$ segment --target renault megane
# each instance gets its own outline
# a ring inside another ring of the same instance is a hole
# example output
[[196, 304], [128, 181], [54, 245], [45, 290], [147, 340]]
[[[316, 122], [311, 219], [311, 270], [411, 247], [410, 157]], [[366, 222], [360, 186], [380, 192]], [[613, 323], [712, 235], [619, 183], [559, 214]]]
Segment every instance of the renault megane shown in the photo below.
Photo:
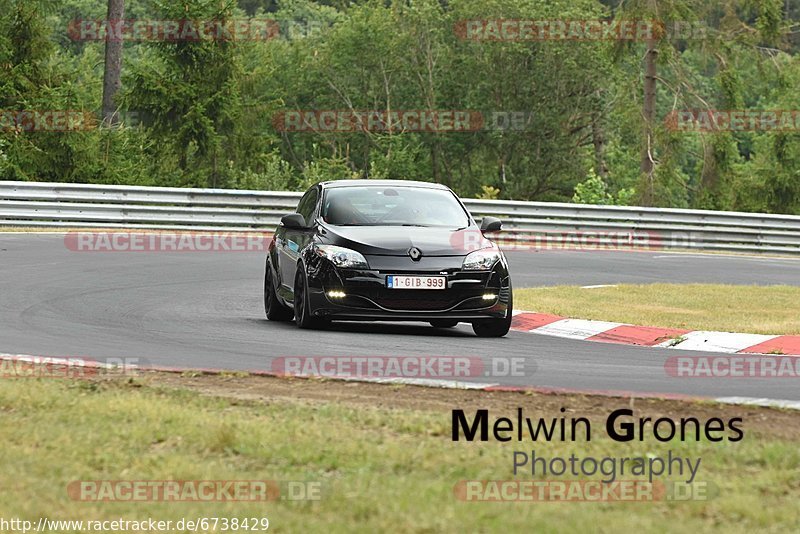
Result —
[[470, 322], [474, 331], [480, 337], [501, 337], [509, 331], [512, 317], [512, 287], [506, 258], [494, 242], [485, 237], [483, 233], [500, 231], [502, 221], [487, 216], [478, 225], [455, 193], [445, 186], [433, 183], [386, 180], [343, 180], [320, 183], [310, 188], [302, 197], [295, 212], [283, 216], [270, 244], [266, 265], [264, 296], [266, 314], [270, 320], [288, 321], [293, 318], [300, 328], [316, 328], [335, 320], [425, 321], [438, 328], [449, 328], [461, 322]]

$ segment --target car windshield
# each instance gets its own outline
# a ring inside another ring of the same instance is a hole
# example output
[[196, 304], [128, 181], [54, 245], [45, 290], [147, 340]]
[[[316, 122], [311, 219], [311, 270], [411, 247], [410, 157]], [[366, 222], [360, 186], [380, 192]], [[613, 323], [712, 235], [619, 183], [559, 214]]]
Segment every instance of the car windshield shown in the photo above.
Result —
[[410, 226], [463, 228], [469, 225], [469, 217], [452, 192], [445, 190], [402, 186], [396, 187], [367, 186], [361, 187], [331, 187], [326, 191], [322, 213], [323, 219], [330, 224], [342, 226]]

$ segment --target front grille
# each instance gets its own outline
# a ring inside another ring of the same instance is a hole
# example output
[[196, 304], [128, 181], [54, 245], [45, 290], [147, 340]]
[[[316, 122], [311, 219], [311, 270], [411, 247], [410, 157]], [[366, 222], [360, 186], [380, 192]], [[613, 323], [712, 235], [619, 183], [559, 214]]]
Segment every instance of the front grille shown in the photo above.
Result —
[[[389, 309], [408, 311], [423, 310], [427, 311], [446, 310], [454, 307], [465, 299], [483, 294], [481, 289], [454, 292], [449, 290], [438, 291], [434, 290], [407, 290], [403, 289], [395, 290], [384, 288], [372, 291], [365, 295], [382, 307]], [[483, 303], [477, 300], [477, 303], [468, 303], [468, 308], [476, 308], [485, 307]]]

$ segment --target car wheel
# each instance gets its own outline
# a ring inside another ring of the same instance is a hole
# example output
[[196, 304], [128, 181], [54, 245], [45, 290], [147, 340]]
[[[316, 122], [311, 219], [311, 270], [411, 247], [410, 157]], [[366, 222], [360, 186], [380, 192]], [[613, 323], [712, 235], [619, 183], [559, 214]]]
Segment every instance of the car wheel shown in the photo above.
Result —
[[440, 319], [430, 321], [431, 325], [436, 328], [451, 328], [457, 325], [459, 321], [454, 320]]
[[505, 317], [501, 319], [490, 319], [475, 321], [472, 323], [474, 333], [479, 337], [502, 337], [506, 335], [510, 329], [513, 316], [513, 293], [509, 285], [509, 299], [507, 312]]
[[298, 265], [294, 291], [294, 316], [297, 326], [302, 329], [316, 329], [325, 326], [326, 321], [313, 317], [309, 304], [310, 300], [308, 295], [306, 277], [302, 265]]
[[281, 303], [276, 293], [272, 279], [271, 268], [267, 262], [264, 286], [264, 307], [267, 318], [272, 321], [288, 321], [292, 319], [293, 315], [293, 311], [289, 308]]

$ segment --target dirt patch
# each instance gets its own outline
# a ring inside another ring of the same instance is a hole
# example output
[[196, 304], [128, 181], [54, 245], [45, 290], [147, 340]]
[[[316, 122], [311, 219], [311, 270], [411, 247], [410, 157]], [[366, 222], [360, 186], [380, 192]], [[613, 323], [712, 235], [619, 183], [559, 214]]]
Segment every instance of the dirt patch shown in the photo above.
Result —
[[234, 375], [193, 375], [147, 371], [139, 380], [152, 387], [185, 388], [205, 395], [234, 399], [245, 402], [264, 403], [280, 402], [317, 404], [336, 403], [380, 409], [396, 409], [449, 413], [454, 407], [466, 410], [487, 409], [492, 413], [513, 416], [520, 407], [526, 415], [546, 414], [552, 417], [560, 414], [559, 410], [564, 406], [567, 415], [579, 415], [601, 424], [614, 409], [626, 407], [634, 409], [637, 417], [668, 417], [676, 419], [691, 416], [701, 419], [741, 417], [746, 434], [793, 440], [800, 439], [800, 411], [729, 405], [702, 401], [667, 400], [648, 398], [627, 398], [592, 395], [446, 389], [408, 385], [382, 384], [333, 380]]

